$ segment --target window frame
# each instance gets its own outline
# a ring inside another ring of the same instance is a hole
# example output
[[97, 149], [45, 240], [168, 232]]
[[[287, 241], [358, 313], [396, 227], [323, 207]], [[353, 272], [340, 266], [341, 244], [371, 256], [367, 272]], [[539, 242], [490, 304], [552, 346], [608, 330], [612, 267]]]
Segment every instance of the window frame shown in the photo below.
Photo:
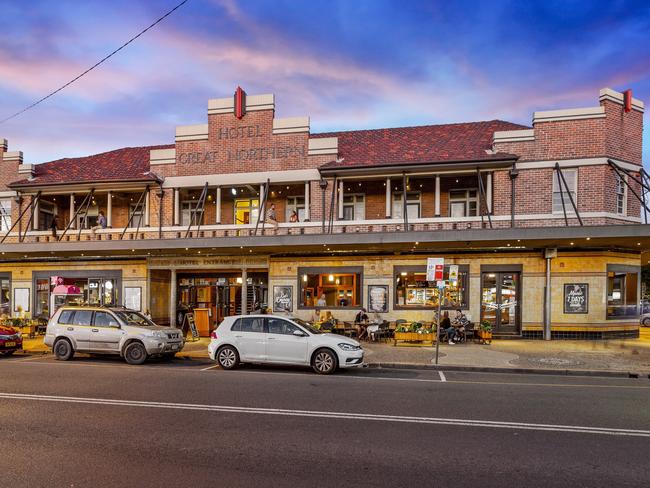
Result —
[[[422, 265], [403, 265], [393, 266], [393, 310], [435, 310], [438, 308], [434, 306], [410, 305], [398, 305], [398, 289], [397, 278], [400, 277], [402, 272], [409, 272], [426, 273], [426, 264]], [[463, 295], [464, 301], [458, 307], [441, 305], [441, 310], [458, 310], [456, 309], [466, 310], [470, 309], [470, 281], [469, 264], [456, 264], [459, 268], [459, 275], [465, 275], [464, 291]], [[450, 264], [444, 264], [444, 275], [448, 276]]]
[[[479, 216], [479, 193], [477, 188], [454, 188], [448, 190], [448, 217], [454, 217], [451, 210], [453, 203], [464, 203], [464, 214], [460, 217], [470, 217]], [[452, 197], [452, 192], [464, 192], [464, 198], [456, 197]], [[475, 203], [475, 214], [471, 215], [469, 211], [470, 207], [470, 203]], [[471, 191], [475, 192], [475, 196], [471, 198], [470, 193]]]
[[[565, 199], [564, 203], [565, 203], [564, 207], [567, 214], [575, 215], [574, 209], [569, 198], [563, 196], [567, 193], [562, 182], [562, 191], [559, 203], [558, 209], [555, 209], [555, 196], [556, 194], [560, 195], [560, 183], [558, 180], [558, 174], [556, 170], [552, 170], [552, 194], [551, 196], [552, 214], [563, 214], [562, 199]], [[571, 168], [560, 168], [564, 179], [568, 181], [567, 174], [569, 172], [575, 173], [574, 184], [573, 192], [572, 190], [570, 193], [577, 208], [579, 204], [578, 199], [579, 175], [579, 169], [578, 167]], [[556, 192], [556, 184], [557, 185], [557, 191]]]
[[[406, 210], [408, 216], [409, 207], [417, 207], [417, 216], [409, 216], [408, 219], [417, 218], [421, 218], [422, 212], [422, 191], [407, 191]], [[392, 193], [393, 197], [391, 208], [391, 218], [403, 220], [404, 216], [402, 212], [403, 199], [402, 195], [403, 191], [397, 191]], [[409, 197], [414, 195], [418, 197], [409, 201]], [[402, 215], [397, 216], [398, 213]]]
[[8, 232], [12, 225], [12, 198], [0, 198], [0, 232]]
[[[6, 289], [7, 293], [6, 312], [8, 316], [12, 315], [12, 273], [0, 273], [0, 282], [6, 282], [8, 287]], [[0, 307], [2, 304], [2, 297], [0, 294]], [[0, 285], [0, 293], [2, 292], [2, 288]]]
[[[298, 215], [298, 221], [303, 223], [305, 215], [305, 199], [304, 195], [293, 195], [291, 196], [287, 196], [286, 200], [285, 219], [286, 223], [290, 221], [291, 213], [294, 209]], [[298, 199], [302, 199], [302, 203], [298, 203]]]
[[[297, 272], [298, 289], [297, 310], [313, 310], [317, 309], [332, 310], [358, 310], [364, 307], [363, 300], [363, 296], [364, 266], [321, 266], [319, 267], [298, 267]], [[333, 306], [320, 306], [316, 305], [312, 306], [303, 305], [304, 283], [302, 276], [306, 274], [308, 275], [351, 274], [358, 274], [358, 305], [342, 306], [337, 305]]]
[[[342, 220], [347, 221], [354, 221], [365, 220], [365, 208], [366, 202], [365, 193], [344, 193], [343, 198], [343, 216]], [[352, 208], [352, 218], [347, 220], [345, 212], [346, 208]], [[362, 216], [357, 216], [357, 206], [361, 204], [360, 208], [363, 212]], [[352, 198], [352, 202], [345, 202], [345, 198]]]
[[618, 215], [627, 215], [627, 186], [625, 183], [627, 180], [627, 175], [623, 176], [622, 177], [619, 173], [615, 173], [615, 213]]
[[[193, 214], [197, 214], [198, 200], [184, 200], [180, 202], [180, 226], [189, 226], [192, 222]], [[200, 213], [199, 219], [196, 220], [193, 225], [198, 225], [199, 223], [204, 226], [205, 206]], [[184, 214], [185, 216], [187, 211], [189, 216], [189, 221], [187, 222], [184, 221]], [[187, 204], [189, 208], [182, 208]]]
[[[641, 314], [641, 270], [640, 266], [612, 264], [608, 264], [607, 268], [605, 288], [605, 312], [606, 320], [638, 320]], [[619, 274], [636, 274], [636, 296], [635, 313], [631, 315], [610, 315], [608, 311], [610, 307], [609, 294], [609, 287], [610, 273]]]

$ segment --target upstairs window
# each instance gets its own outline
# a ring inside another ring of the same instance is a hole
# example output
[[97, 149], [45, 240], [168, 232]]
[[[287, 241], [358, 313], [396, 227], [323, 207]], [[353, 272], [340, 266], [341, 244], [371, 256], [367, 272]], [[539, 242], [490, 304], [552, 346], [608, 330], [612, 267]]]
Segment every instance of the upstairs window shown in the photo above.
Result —
[[344, 194], [343, 201], [343, 220], [365, 220], [365, 194]]
[[[421, 213], [421, 196], [420, 192], [407, 192], [406, 205], [408, 219], [415, 219], [420, 217]], [[396, 219], [403, 219], [403, 209], [402, 192], [393, 193], [392, 217]]]
[[137, 204], [139, 203], [131, 203], [129, 209], [129, 217], [131, 221], [130, 227], [133, 228], [144, 227], [144, 203]]
[[478, 207], [478, 193], [476, 189], [469, 189], [465, 190], [449, 190], [449, 213], [450, 217], [459, 217], [476, 216]]
[[616, 201], [616, 214], [622, 215], [626, 214], [626, 186], [622, 177], [616, 172], [615, 179]]
[[293, 210], [297, 213], [299, 222], [303, 222], [305, 218], [305, 200], [304, 196], [294, 196], [290, 197], [287, 197], [287, 202], [285, 220], [286, 222], [290, 222], [290, 220]]
[[570, 197], [563, 182], [561, 187], [558, 180], [558, 175], [557, 171], [553, 171], [553, 180], [552, 211], [554, 213], [563, 213], [563, 203], [567, 213], [575, 213], [571, 201], [572, 198], [576, 206], [578, 205], [577, 196], [577, 169], [563, 169], [562, 174], [571, 194], [571, 198]]
[[12, 224], [11, 219], [11, 199], [4, 199], [0, 201], [0, 232], [6, 232], [10, 229]]
[[[191, 222], [193, 226], [194, 225], [204, 224], [203, 220], [204, 212], [198, 208], [198, 201], [194, 200], [189, 201], [183, 201], [181, 204], [181, 226], [188, 226]], [[137, 214], [142, 218], [142, 213]], [[136, 220], [134, 216], [134, 221]]]

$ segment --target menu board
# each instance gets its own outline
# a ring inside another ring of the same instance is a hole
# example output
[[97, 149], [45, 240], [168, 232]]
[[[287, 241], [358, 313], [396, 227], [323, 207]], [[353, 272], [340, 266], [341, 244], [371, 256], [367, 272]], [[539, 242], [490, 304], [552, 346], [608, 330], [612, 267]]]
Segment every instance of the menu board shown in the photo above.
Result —
[[388, 285], [368, 285], [368, 312], [375, 313], [384, 313], [388, 312]]
[[564, 314], [588, 314], [588, 284], [584, 283], [580, 283], [578, 284], [564, 284]]
[[273, 312], [293, 312], [293, 286], [273, 286]]

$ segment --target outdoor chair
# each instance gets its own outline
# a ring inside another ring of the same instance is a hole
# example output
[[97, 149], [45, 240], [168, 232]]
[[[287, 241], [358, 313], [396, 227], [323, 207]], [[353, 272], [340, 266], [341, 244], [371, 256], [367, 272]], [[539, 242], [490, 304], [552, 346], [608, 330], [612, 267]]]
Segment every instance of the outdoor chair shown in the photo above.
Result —
[[386, 338], [386, 342], [390, 339], [392, 332], [389, 326], [390, 325], [388, 321], [384, 320], [377, 331], [374, 333], [380, 342], [382, 338]]

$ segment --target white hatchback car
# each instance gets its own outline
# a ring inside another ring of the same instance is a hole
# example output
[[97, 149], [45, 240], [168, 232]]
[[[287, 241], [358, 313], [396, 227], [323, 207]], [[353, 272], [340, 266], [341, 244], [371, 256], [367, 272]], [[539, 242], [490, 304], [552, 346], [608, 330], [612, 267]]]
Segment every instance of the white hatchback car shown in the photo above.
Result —
[[209, 356], [224, 369], [233, 369], [240, 363], [261, 363], [311, 366], [315, 372], [322, 374], [331, 374], [338, 368], [347, 368], [363, 365], [364, 350], [357, 341], [338, 335], [320, 332], [307, 323], [298, 318], [269, 315], [228, 316], [211, 335], [212, 339], [208, 347]]

